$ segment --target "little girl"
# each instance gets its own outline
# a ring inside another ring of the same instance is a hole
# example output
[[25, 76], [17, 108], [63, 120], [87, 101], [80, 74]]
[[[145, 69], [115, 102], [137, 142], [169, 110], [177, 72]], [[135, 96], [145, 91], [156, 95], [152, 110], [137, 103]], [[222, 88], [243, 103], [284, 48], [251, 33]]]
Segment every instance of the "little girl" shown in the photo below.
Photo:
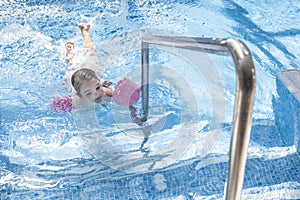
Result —
[[78, 66], [74, 66], [73, 59], [74, 42], [68, 42], [65, 44], [66, 50], [66, 57], [70, 65], [69, 73], [73, 71], [70, 78], [70, 75], [65, 78], [67, 80], [71, 79], [71, 84], [73, 88], [73, 94], [65, 97], [54, 100], [52, 106], [55, 110], [60, 111], [71, 111], [71, 109], [80, 105], [94, 104], [104, 104], [112, 100], [117, 103], [124, 106], [130, 106], [138, 100], [140, 95], [141, 87], [128, 79], [124, 79], [118, 82], [113, 92], [109, 87], [112, 82], [105, 81], [101, 83], [99, 78], [96, 74], [95, 70], [101, 67], [98, 62], [98, 59], [95, 52], [95, 47], [90, 35], [88, 31], [90, 27], [89, 25], [79, 24], [83, 39], [83, 46], [87, 51], [88, 55], [86, 60], [82, 64], [78, 70]]

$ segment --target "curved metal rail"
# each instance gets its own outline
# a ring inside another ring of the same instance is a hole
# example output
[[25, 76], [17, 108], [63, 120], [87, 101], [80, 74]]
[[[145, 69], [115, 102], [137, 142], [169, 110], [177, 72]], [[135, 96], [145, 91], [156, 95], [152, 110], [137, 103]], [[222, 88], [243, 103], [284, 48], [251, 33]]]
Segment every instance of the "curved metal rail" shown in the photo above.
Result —
[[146, 122], [148, 114], [149, 94], [149, 45], [153, 44], [186, 49], [223, 55], [232, 55], [236, 67], [237, 75], [236, 97], [234, 111], [234, 122], [231, 139], [229, 165], [225, 198], [231, 200], [241, 199], [241, 196], [243, 183], [247, 156], [247, 152], [250, 136], [252, 121], [252, 113], [254, 101], [256, 81], [254, 67], [250, 51], [245, 44], [238, 40], [232, 39], [218, 39], [202, 38], [180, 37], [152, 36], [148, 36], [142, 39], [141, 59], [142, 67], [142, 119]]

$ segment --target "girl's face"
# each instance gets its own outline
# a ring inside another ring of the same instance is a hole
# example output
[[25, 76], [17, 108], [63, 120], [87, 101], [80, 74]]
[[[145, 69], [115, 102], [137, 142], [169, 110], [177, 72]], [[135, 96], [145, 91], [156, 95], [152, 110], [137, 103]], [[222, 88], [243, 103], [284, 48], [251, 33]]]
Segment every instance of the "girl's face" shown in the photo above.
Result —
[[81, 98], [82, 98], [90, 102], [95, 103], [99, 103], [101, 102], [104, 95], [104, 92], [102, 87], [101, 84], [98, 79], [92, 78], [91, 80], [87, 81], [83, 81], [80, 88], [81, 93], [80, 91]]

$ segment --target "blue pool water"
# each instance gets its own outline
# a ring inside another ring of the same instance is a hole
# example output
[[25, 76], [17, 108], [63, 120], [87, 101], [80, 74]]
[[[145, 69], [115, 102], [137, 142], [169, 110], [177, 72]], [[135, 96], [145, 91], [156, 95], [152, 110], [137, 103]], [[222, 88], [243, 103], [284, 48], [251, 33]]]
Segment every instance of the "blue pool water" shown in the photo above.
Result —
[[[150, 59], [150, 102], [149, 119], [142, 127], [130, 121], [129, 109], [110, 103], [104, 107], [100, 106], [82, 113], [57, 113], [50, 108], [52, 97], [70, 94], [70, 88], [63, 81], [69, 66], [65, 60], [64, 43], [69, 40], [75, 41], [75, 54], [79, 62], [83, 59], [82, 40], [77, 24], [82, 22], [92, 24], [90, 32], [95, 42], [100, 63], [105, 69], [102, 77], [115, 83], [125, 77], [140, 83], [140, 43], [143, 36], [148, 34], [240, 39], [247, 45], [253, 56], [257, 79], [257, 87], [242, 199], [300, 199], [300, 167], [299, 147], [300, 129], [299, 122], [300, 104], [277, 77], [278, 71], [300, 67], [300, 3], [292, 1], [276, 2], [263, 1], [217, 0], [209, 1], [125, 1], [39, 1], [35, 0], [17, 1], [0, 1], [0, 75], [0, 199], [223, 199], [228, 167], [228, 156], [235, 96], [235, 68], [230, 57], [156, 46], [151, 46]], [[135, 104], [139, 115], [141, 111], [141, 101]], [[145, 135], [150, 137], [143, 145]]]

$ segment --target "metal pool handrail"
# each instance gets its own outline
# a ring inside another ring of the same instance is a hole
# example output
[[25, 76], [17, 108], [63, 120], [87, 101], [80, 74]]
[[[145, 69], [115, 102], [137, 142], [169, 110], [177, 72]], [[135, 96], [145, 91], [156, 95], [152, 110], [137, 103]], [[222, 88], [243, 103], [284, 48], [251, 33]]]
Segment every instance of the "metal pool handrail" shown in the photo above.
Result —
[[252, 119], [252, 113], [254, 101], [256, 81], [254, 67], [250, 51], [245, 44], [238, 40], [232, 39], [220, 39], [200, 38], [165, 36], [147, 36], [142, 39], [141, 59], [142, 69], [142, 118], [145, 122], [148, 116], [149, 96], [149, 45], [153, 44], [186, 49], [216, 54], [227, 55], [231, 54], [234, 61], [237, 73], [236, 97], [234, 109], [234, 122], [231, 139], [230, 150], [229, 165], [225, 198], [229, 200], [235, 200], [241, 198], [247, 155], [247, 151], [250, 138]]

